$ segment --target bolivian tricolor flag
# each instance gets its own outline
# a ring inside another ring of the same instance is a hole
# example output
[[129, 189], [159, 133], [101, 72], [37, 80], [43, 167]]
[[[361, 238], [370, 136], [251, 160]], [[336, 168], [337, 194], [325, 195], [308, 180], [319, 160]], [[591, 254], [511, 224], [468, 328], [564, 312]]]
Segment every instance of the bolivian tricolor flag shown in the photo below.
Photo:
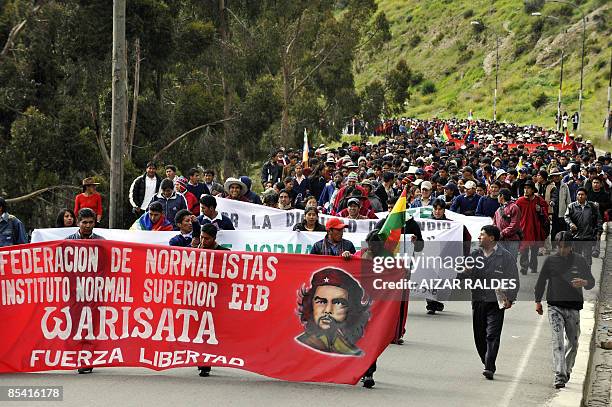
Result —
[[451, 137], [451, 133], [450, 131], [447, 123], [445, 123], [442, 134], [441, 135], [441, 140], [444, 142], [448, 142]]
[[399, 248], [399, 244], [402, 234], [402, 229], [406, 221], [407, 189], [404, 189], [401, 195], [395, 204], [392, 210], [389, 214], [378, 234], [385, 243], [385, 249], [392, 253], [396, 253]]

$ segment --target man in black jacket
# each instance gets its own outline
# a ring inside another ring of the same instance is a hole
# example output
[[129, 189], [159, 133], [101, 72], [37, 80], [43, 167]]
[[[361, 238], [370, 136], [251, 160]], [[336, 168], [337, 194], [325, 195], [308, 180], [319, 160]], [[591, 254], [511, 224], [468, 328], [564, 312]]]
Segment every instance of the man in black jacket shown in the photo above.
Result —
[[[482, 227], [479, 239], [480, 248], [472, 252], [471, 257], [474, 261], [474, 267], [463, 273], [459, 273], [457, 277], [471, 279], [472, 293], [473, 328], [475, 344], [484, 367], [483, 375], [489, 380], [493, 380], [496, 369], [496, 360], [499, 349], [505, 310], [510, 308], [515, 300], [519, 289], [519, 280], [516, 260], [508, 251], [498, 244], [500, 237], [500, 231], [496, 226], [488, 225]], [[507, 289], [492, 289], [495, 280], [504, 285]]]
[[261, 182], [264, 187], [267, 182], [271, 182], [274, 184], [281, 181], [283, 172], [283, 166], [278, 163], [278, 155], [281, 154], [282, 156], [282, 151], [278, 150], [273, 152], [270, 157], [270, 160], [262, 167], [261, 178]]
[[[563, 231], [558, 233], [555, 239], [557, 243], [558, 252], [545, 260], [535, 287], [536, 312], [541, 316], [543, 312], [541, 301], [547, 285], [547, 297], [549, 321], [552, 330], [553, 342], [553, 359], [555, 371], [554, 388], [563, 388], [569, 380], [577, 352], [580, 329], [580, 311], [583, 307], [583, 301], [582, 288], [589, 290], [594, 287], [595, 281], [585, 259], [574, 252], [571, 232]], [[566, 347], [565, 336], [568, 340]]]
[[129, 201], [133, 208], [133, 212], [139, 217], [142, 213], [148, 209], [148, 206], [152, 198], [156, 195], [159, 190], [162, 179], [156, 172], [156, 168], [155, 163], [149, 162], [147, 165], [145, 174], [136, 178], [132, 183], [129, 192]]

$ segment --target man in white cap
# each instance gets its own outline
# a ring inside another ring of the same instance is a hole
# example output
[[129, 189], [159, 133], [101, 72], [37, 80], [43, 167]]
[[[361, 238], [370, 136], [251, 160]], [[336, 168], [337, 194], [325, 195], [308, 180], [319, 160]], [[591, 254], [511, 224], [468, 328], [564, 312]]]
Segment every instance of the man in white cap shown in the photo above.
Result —
[[476, 183], [471, 180], [465, 183], [464, 187], [465, 189], [465, 193], [458, 196], [454, 199], [451, 205], [450, 210], [453, 212], [459, 213], [468, 216], [474, 216], [475, 214], [478, 203], [481, 197], [480, 195], [476, 194]]
[[422, 181], [420, 184], [421, 196], [415, 199], [410, 206], [411, 208], [415, 208], [427, 206], [431, 205], [433, 201], [432, 194], [432, 185], [430, 181]]

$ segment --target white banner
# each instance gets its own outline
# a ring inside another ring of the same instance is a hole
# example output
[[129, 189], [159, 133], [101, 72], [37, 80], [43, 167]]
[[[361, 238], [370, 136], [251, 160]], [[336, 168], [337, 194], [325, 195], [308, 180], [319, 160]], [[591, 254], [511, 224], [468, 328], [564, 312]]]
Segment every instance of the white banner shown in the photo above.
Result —
[[[304, 211], [299, 209], [285, 210], [217, 197], [217, 210], [231, 219], [236, 230], [292, 230], [295, 224], [302, 222]], [[491, 218], [485, 217], [466, 216], [446, 210], [447, 218], [465, 225], [470, 233], [473, 241], [477, 241], [482, 226], [492, 224]], [[431, 217], [432, 207], [424, 207], [406, 210], [408, 214], [414, 217], [420, 225], [425, 241], [438, 230], [447, 230], [443, 228], [426, 227], [423, 221]], [[338, 218], [348, 225], [347, 233], [367, 233], [373, 229], [379, 220], [352, 220], [344, 218]], [[319, 220], [323, 225], [330, 218], [335, 217], [330, 215], [320, 215]], [[389, 213], [381, 213], [376, 215], [384, 217]]]
[[[216, 241], [221, 245], [235, 251], [262, 252], [287, 253], [308, 254], [313, 244], [325, 236], [326, 232], [302, 232], [277, 230], [279, 231], [265, 231], [219, 230]], [[96, 228], [93, 232], [109, 240], [164, 245], [168, 245], [171, 238], [177, 235], [178, 231], [140, 231]], [[44, 241], [61, 240], [77, 231], [77, 228], [54, 228], [50, 229], [35, 229], [32, 235], [32, 243]], [[358, 251], [366, 237], [366, 233], [347, 233], [344, 237], [352, 242]]]
[[[457, 272], [452, 264], [432, 263], [431, 259], [447, 257], [461, 257], [462, 241], [462, 226], [457, 222], [428, 220], [423, 218], [420, 222], [426, 246], [421, 253], [416, 253], [414, 258], [418, 263], [413, 263], [411, 280], [416, 281], [420, 288], [423, 280], [454, 278]], [[217, 236], [217, 243], [235, 251], [309, 254], [313, 244], [324, 238], [326, 232], [302, 232], [283, 230], [220, 230]], [[171, 238], [177, 235], [178, 231], [142, 231], [96, 228], [94, 232], [108, 240], [164, 245], [168, 245]], [[56, 240], [61, 240], [76, 232], [77, 228], [65, 228], [35, 229], [32, 235], [32, 243]], [[412, 290], [411, 295], [443, 300], [448, 298], [448, 294], [428, 287]], [[344, 237], [352, 242], [358, 251], [362, 245], [367, 233], [345, 233]], [[400, 247], [400, 253], [413, 256], [411, 236], [407, 234]], [[429, 259], [419, 262], [419, 259]]]

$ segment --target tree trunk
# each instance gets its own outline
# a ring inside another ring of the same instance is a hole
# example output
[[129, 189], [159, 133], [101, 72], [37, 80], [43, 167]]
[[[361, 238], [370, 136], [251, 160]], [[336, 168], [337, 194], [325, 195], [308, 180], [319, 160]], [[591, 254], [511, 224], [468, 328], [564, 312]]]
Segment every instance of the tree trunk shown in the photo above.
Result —
[[123, 150], [127, 127], [127, 65], [125, 31], [126, 13], [126, 0], [114, 0], [113, 7], [113, 42], [112, 65], [112, 109], [111, 132], [111, 151], [110, 186], [109, 228], [123, 228], [123, 160], [124, 154]]
[[134, 46], [135, 48], [135, 56], [134, 79], [133, 96], [132, 111], [130, 125], [130, 129], [126, 140], [125, 151], [125, 155], [126, 159], [131, 161], [132, 153], [132, 148], [134, 141], [137, 117], [139, 90], [140, 70], [141, 55], [140, 42], [139, 38], [136, 38]]
[[282, 71], [283, 77], [283, 103], [281, 121], [281, 126], [279, 138], [279, 145], [282, 145], [287, 142], [289, 134], [289, 110], [291, 94], [290, 74], [289, 69], [286, 62], [284, 62]]

